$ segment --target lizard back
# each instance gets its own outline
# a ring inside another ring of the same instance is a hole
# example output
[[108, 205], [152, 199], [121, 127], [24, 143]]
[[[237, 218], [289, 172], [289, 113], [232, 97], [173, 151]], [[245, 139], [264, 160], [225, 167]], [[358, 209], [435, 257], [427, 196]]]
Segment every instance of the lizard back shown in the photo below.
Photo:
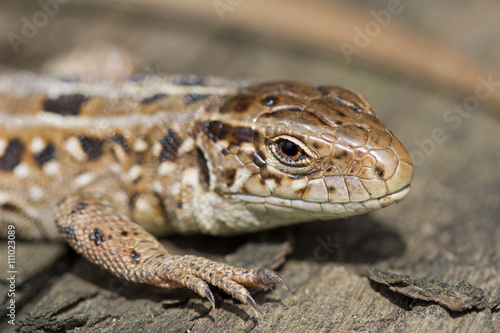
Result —
[[408, 192], [413, 170], [411, 159], [402, 145], [375, 114], [366, 100], [357, 94], [339, 87], [315, 87], [299, 83], [281, 82], [255, 85], [210, 77], [184, 76], [139, 76], [128, 80], [102, 81], [46, 77], [25, 73], [1, 73], [0, 81], [0, 222], [20, 225], [18, 236], [26, 238], [58, 238], [54, 222], [54, 207], [61, 198], [81, 188], [110, 197], [117, 207], [155, 235], [197, 232], [215, 234], [230, 234], [260, 230], [303, 221], [350, 216], [381, 208], [402, 199]]
[[[108, 176], [121, 178], [126, 189], [127, 195], [125, 211], [133, 210], [139, 222], [144, 212], [159, 214], [148, 227], [155, 233], [165, 233], [165, 213], [146, 206], [155, 200], [159, 206], [159, 200], [150, 194], [155, 173], [170, 174], [163, 162], [176, 160], [181, 168], [187, 168], [194, 160], [190, 157], [177, 158], [193, 151], [196, 127], [220, 106], [221, 101], [228, 95], [236, 92], [241, 84], [219, 78], [179, 75], [163, 77], [139, 76], [127, 80], [107, 81], [94, 81], [40, 76], [30, 73], [0, 73], [0, 206], [2, 223], [18, 222], [21, 226], [18, 236], [22, 238], [58, 238], [54, 223], [53, 207], [59, 199], [76, 188], [86, 186], [93, 182], [103, 183], [103, 191], [109, 183], [105, 181]], [[152, 216], [143, 216], [141, 220], [150, 221]]]

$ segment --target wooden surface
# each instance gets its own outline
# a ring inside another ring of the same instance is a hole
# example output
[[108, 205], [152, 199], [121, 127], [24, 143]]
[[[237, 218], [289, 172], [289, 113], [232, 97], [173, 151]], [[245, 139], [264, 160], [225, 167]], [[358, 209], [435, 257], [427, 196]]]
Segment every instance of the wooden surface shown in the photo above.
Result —
[[[418, 160], [411, 193], [403, 202], [365, 216], [328, 222], [319, 222], [231, 239], [206, 237], [176, 238], [165, 245], [217, 258], [232, 254], [227, 260], [251, 266], [274, 261], [293, 243], [293, 251], [278, 271], [289, 285], [289, 292], [281, 289], [255, 294], [261, 317], [255, 318], [249, 308], [219, 294], [217, 311], [211, 311], [209, 302], [185, 290], [161, 290], [124, 283], [80, 258], [61, 244], [25, 244], [18, 241], [17, 320], [21, 331], [173, 332], [354, 332], [500, 332], [499, 308], [453, 312], [431, 302], [417, 301], [390, 291], [386, 287], [368, 280], [365, 274], [369, 265], [416, 277], [456, 283], [465, 280], [491, 294], [490, 301], [500, 294], [500, 120], [484, 100], [456, 129], [442, 117], [455, 104], [463, 103], [468, 96], [452, 88], [401, 74], [388, 65], [377, 66], [359, 59], [349, 65], [341, 53], [271, 36], [230, 28], [214, 14], [213, 22], [197, 21], [171, 13], [143, 10], [130, 4], [125, 9], [75, 1], [61, 7], [58, 14], [15, 54], [7, 38], [0, 39], [0, 61], [2, 66], [40, 70], [43, 63], [60, 53], [96, 40], [110, 41], [133, 52], [147, 63], [149, 72], [186, 72], [233, 77], [249, 77], [264, 80], [288, 78], [317, 83], [342, 85], [360, 92], [368, 98], [381, 117]], [[491, 75], [500, 82], [500, 40], [498, 19], [500, 4], [492, 0], [473, 3], [448, 0], [438, 2], [402, 2], [406, 7], [393, 21], [455, 50], [488, 70], [477, 75]], [[23, 16], [31, 17], [41, 8], [34, 2], [0, 3], [0, 35], [21, 31]], [[4, 244], [0, 270], [2, 303], [0, 330], [13, 330], [5, 321], [6, 270]], [[386, 9], [387, 1], [350, 1], [363, 18], [369, 16], [371, 10]], [[440, 128], [446, 139], [430, 144], [432, 132]], [[298, 17], [297, 24], [307, 24], [307, 19]], [[234, 11], [245, 11], [243, 1]], [[332, 24], [322, 29], [336, 29], [333, 17]]]

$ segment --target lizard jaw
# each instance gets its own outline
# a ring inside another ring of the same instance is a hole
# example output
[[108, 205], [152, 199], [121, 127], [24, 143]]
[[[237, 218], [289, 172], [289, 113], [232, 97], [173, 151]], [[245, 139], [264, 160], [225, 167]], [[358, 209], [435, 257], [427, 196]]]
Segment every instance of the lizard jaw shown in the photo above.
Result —
[[288, 221], [292, 223], [318, 219], [328, 219], [343, 218], [366, 213], [383, 208], [403, 200], [409, 192], [411, 186], [409, 185], [393, 193], [388, 194], [378, 198], [372, 198], [364, 201], [354, 202], [316, 202], [303, 200], [285, 199], [271, 196], [269, 197], [263, 197], [254, 195], [242, 194], [236, 194], [231, 197], [249, 204], [255, 208], [261, 206], [262, 210], [266, 210], [271, 213], [275, 209], [283, 219], [283, 214], [296, 218], [292, 218]]
[[409, 192], [411, 187], [411, 185], [407, 185], [407, 186], [403, 188], [398, 191], [384, 196], [378, 199], [381, 204], [381, 207], [386, 207], [392, 204], [392, 203], [396, 203], [404, 199]]

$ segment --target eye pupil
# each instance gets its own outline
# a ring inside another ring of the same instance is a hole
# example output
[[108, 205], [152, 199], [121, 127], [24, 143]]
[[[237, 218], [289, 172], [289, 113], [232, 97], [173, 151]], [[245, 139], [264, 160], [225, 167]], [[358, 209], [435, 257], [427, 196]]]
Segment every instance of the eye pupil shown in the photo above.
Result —
[[299, 152], [299, 147], [294, 143], [290, 141], [286, 140], [285, 140], [280, 143], [280, 149], [283, 154], [287, 156], [292, 158], [297, 156]]

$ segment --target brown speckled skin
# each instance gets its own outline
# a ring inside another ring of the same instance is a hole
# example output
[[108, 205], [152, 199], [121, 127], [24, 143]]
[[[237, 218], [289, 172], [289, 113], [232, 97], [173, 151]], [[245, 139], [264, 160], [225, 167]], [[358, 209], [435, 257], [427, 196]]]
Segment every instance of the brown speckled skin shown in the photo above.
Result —
[[254, 270], [232, 267], [199, 257], [170, 255], [154, 237], [174, 233], [202, 233], [224, 235], [255, 231], [310, 220], [350, 216], [384, 207], [403, 198], [407, 194], [414, 170], [409, 155], [361, 96], [345, 89], [334, 87], [315, 87], [300, 83], [287, 82], [253, 85], [243, 82], [237, 83], [217, 78], [188, 76], [150, 77], [95, 82], [41, 77], [28, 73], [0, 73], [0, 225], [13, 224], [20, 239], [63, 239], [92, 262], [129, 281], [147, 283], [162, 287], [188, 287], [214, 303], [209, 284], [214, 285], [255, 309], [255, 303], [244, 286], [268, 286], [285, 283], [276, 273], [264, 269]]

